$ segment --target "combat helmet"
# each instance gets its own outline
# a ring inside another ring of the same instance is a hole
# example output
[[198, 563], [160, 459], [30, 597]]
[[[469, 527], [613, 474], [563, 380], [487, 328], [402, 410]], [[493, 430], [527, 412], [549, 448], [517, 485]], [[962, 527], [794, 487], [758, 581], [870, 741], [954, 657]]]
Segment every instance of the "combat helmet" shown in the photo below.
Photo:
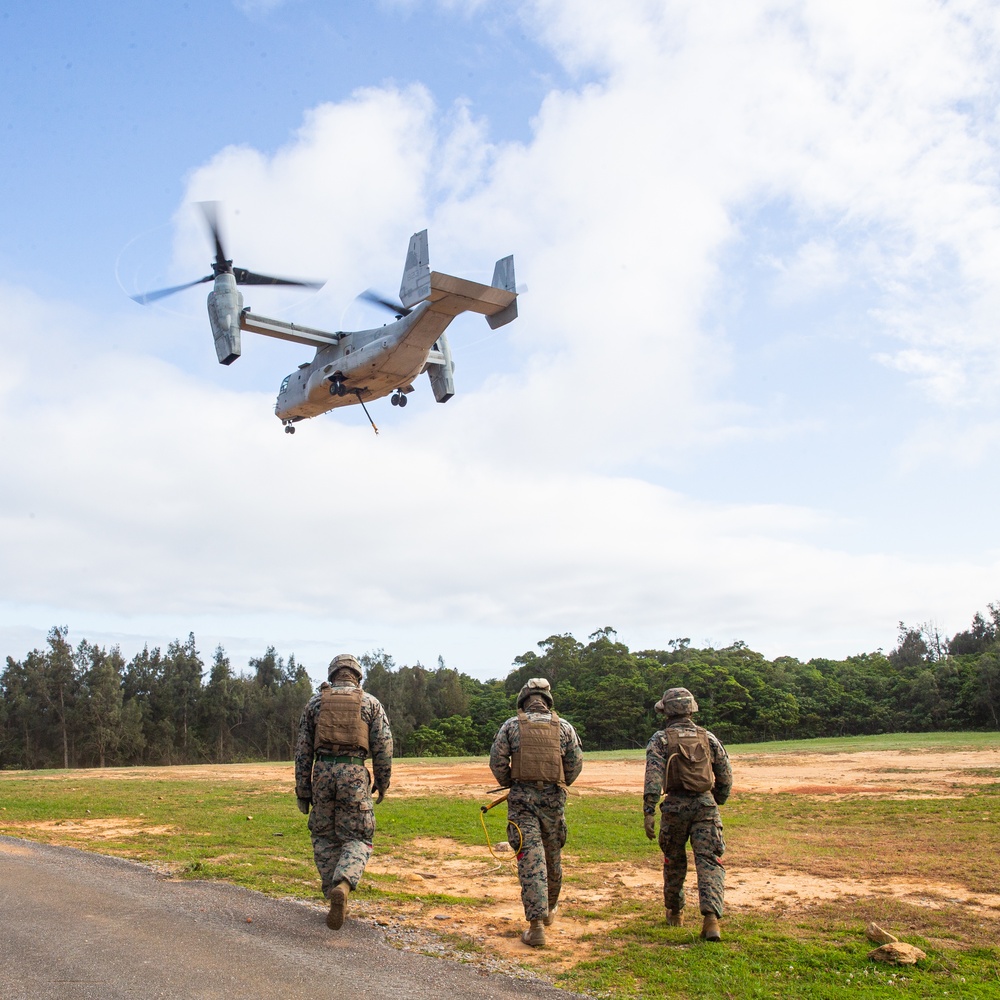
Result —
[[355, 676], [359, 685], [361, 683], [363, 675], [361, 666], [355, 657], [350, 654], [339, 654], [333, 658], [330, 662], [328, 670], [328, 680], [332, 681], [334, 676], [338, 670], [346, 669], [352, 672]]
[[688, 689], [681, 687], [666, 689], [661, 700], [654, 705], [655, 711], [661, 713], [668, 717], [692, 714], [698, 711], [698, 705], [694, 697]]
[[549, 681], [544, 678], [530, 678], [521, 689], [518, 695], [516, 705], [519, 710], [531, 696], [536, 695], [542, 697], [546, 702], [550, 710], [553, 706], [554, 702]]

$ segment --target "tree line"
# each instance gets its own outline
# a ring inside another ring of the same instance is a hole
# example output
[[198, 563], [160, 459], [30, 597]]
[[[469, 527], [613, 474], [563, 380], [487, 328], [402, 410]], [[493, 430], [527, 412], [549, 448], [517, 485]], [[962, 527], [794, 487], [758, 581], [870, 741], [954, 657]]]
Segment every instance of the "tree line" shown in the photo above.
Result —
[[[990, 605], [987, 615], [976, 613], [969, 628], [947, 639], [931, 626], [908, 627], [900, 622], [897, 648], [835, 659], [766, 658], [740, 641], [721, 649], [692, 647], [688, 638], [670, 639], [665, 650], [631, 651], [609, 626], [595, 631], [586, 644], [569, 635], [553, 635], [515, 659], [505, 678], [480, 681], [439, 661], [436, 668], [400, 665], [382, 650], [361, 655], [366, 688], [385, 705], [400, 756], [480, 755], [486, 753], [500, 724], [513, 713], [517, 691], [529, 677], [546, 676], [552, 684], [558, 712], [575, 725], [587, 749], [641, 748], [661, 723], [652, 706], [667, 687], [684, 686], [694, 692], [701, 708], [697, 719], [727, 743], [897, 732], [1000, 729], [1000, 604]], [[0, 681], [0, 768], [30, 768], [287, 760], [293, 755], [299, 716], [314, 687], [293, 654], [285, 663], [272, 646], [237, 673], [221, 646], [206, 666], [193, 637], [139, 653], [127, 663], [117, 648], [107, 650], [83, 640], [73, 649], [63, 626], [48, 633], [46, 648], [33, 650], [20, 661], [8, 657]]]
[[0, 768], [28, 768], [195, 763], [289, 759], [293, 751], [301, 709], [314, 689], [307, 672], [290, 656], [287, 663], [271, 647], [248, 663], [248, 672], [237, 673], [220, 646], [207, 668], [197, 649], [194, 636], [171, 642], [166, 650], [145, 648], [127, 663], [116, 646], [109, 651], [83, 640], [75, 649], [69, 644], [67, 627], [53, 627], [48, 634], [46, 649], [32, 651], [20, 662], [8, 656], [0, 681]]

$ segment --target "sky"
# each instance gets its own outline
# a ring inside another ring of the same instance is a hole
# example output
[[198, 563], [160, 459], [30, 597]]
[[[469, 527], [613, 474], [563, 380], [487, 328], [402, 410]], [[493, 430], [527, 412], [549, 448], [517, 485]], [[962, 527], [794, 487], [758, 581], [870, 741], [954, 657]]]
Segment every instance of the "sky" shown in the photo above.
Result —
[[[446, 664], [481, 678], [505, 676], [515, 658], [553, 634], [588, 635], [609, 625], [632, 650], [744, 642], [768, 656], [841, 657], [895, 646], [900, 621], [955, 634], [1000, 597], [1000, 549], [994, 533], [1000, 462], [1000, 6], [973, 0], [732, 0], [508, 0], [211, 0], [201, 4], [53, 3], [0, 5], [0, 444], [0, 655], [21, 658], [55, 626], [128, 655], [193, 633], [206, 663], [221, 644], [237, 668], [272, 645], [320, 678], [333, 654], [385, 650], [399, 664]], [[384, 320], [356, 295], [369, 287], [395, 295], [410, 234], [428, 228], [432, 269], [489, 282], [495, 259], [514, 254], [520, 318], [495, 332], [473, 314], [451, 324], [457, 396], [440, 406], [422, 377], [406, 409], [373, 403], [376, 437], [359, 407], [335, 410], [284, 434], [272, 406], [281, 378], [312, 357], [308, 348], [244, 334], [243, 356], [229, 368], [217, 365], [201, 286], [144, 308], [127, 296], [207, 275], [213, 254], [194, 204], [217, 200], [227, 251], [242, 268], [325, 281], [322, 290], [243, 289], [253, 311], [330, 330], [371, 328]]]

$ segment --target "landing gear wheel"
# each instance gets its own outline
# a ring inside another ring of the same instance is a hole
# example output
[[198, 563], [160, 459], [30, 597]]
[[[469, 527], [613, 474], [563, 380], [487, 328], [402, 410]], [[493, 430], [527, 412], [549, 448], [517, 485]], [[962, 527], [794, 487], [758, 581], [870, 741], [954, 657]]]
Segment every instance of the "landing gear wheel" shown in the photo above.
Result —
[[408, 401], [406, 396], [400, 393], [398, 401], [398, 404], [401, 408], [406, 406]]
[[398, 393], [391, 397], [390, 401], [393, 406], [397, 406], [400, 405], [400, 397]]
[[293, 424], [285, 424], [284, 430], [286, 434], [294, 434], [296, 429]]

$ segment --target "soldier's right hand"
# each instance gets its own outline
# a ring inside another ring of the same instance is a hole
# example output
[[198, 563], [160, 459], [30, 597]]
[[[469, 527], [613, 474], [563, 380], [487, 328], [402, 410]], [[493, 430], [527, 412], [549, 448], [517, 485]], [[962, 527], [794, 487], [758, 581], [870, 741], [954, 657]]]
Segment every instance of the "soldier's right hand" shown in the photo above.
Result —
[[377, 791], [377, 796], [374, 800], [375, 804], [380, 804], [383, 800], [385, 794], [383, 790], [379, 789]]
[[644, 817], [644, 827], [647, 838], [651, 840], [655, 838], [655, 814], [646, 814]]
[[311, 804], [311, 799], [307, 798], [297, 798], [297, 805], [301, 813], [308, 815]]

